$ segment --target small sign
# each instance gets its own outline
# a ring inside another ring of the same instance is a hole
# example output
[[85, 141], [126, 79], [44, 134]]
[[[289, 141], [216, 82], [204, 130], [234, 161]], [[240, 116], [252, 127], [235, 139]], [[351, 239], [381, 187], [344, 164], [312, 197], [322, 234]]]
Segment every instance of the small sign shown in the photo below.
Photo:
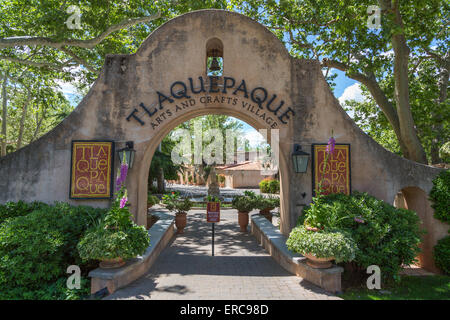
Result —
[[336, 144], [335, 147], [334, 153], [328, 156], [328, 160], [325, 168], [326, 150], [327, 144], [312, 144], [313, 166], [313, 194], [316, 195], [318, 191], [320, 181], [323, 179], [322, 187], [324, 196], [331, 193], [338, 193], [351, 194], [351, 189], [350, 144]]
[[114, 142], [110, 141], [72, 141], [71, 175], [70, 186], [70, 199], [109, 199], [112, 195], [112, 175], [114, 151]]
[[207, 222], [211, 223], [215, 223], [220, 222], [220, 202], [207, 202]]

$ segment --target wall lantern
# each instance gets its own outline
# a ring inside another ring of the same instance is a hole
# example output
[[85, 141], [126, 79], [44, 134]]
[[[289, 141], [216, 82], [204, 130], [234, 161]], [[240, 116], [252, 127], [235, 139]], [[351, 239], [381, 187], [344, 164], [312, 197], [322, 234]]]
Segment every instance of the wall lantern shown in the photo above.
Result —
[[301, 145], [295, 143], [294, 148], [294, 153], [293, 151], [292, 156], [295, 172], [298, 173], [305, 173], [307, 169], [309, 157], [309, 153], [302, 151]]
[[132, 148], [134, 148], [134, 142], [132, 141], [127, 141], [126, 143], [126, 147], [119, 150], [118, 151], [119, 158], [121, 164], [123, 161], [123, 160], [124, 154], [129, 168], [131, 169], [134, 161], [134, 156], [136, 151]]

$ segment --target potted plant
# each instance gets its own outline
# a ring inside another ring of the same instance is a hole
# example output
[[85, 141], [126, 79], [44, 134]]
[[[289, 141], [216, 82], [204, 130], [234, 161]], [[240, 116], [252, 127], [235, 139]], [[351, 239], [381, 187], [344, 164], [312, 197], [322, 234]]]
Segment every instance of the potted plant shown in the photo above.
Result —
[[249, 212], [254, 209], [255, 203], [254, 198], [251, 197], [247, 195], [243, 195], [245, 196], [238, 196], [233, 198], [232, 202], [232, 206], [233, 208], [238, 210], [238, 220], [240, 227], [240, 231], [245, 232], [247, 231], [247, 227], [249, 222]]
[[353, 239], [343, 231], [336, 230], [332, 231], [318, 231], [308, 230], [305, 226], [301, 225], [292, 230], [286, 242], [288, 249], [294, 252], [304, 255], [307, 259], [307, 264], [314, 268], [328, 268], [332, 266], [331, 261], [335, 260], [337, 263], [347, 261], [352, 261], [355, 257], [357, 247]]
[[156, 204], [158, 204], [160, 202], [159, 198], [154, 195], [153, 196], [150, 192], [148, 195], [147, 202], [147, 207], [150, 208]]
[[184, 229], [187, 223], [186, 215], [188, 211], [192, 208], [193, 204], [188, 198], [181, 200], [178, 193], [172, 192], [171, 194], [167, 194], [163, 196], [163, 202], [166, 206], [167, 209], [171, 211], [175, 211], [175, 224], [177, 228], [177, 234], [181, 234], [184, 233]]
[[271, 222], [272, 222], [272, 215], [271, 211], [280, 205], [280, 199], [276, 197], [265, 197], [261, 195], [257, 195], [255, 199], [255, 207], [260, 210], [259, 214], [263, 215], [266, 218]]
[[126, 262], [123, 260], [133, 258], [144, 253], [150, 243], [148, 232], [143, 226], [136, 225], [131, 219], [131, 214], [128, 208], [128, 202], [127, 191], [124, 185], [128, 169], [125, 156], [119, 170], [116, 182], [116, 196], [112, 204], [111, 208], [103, 218], [99, 220], [97, 224], [88, 230], [81, 239], [77, 246], [80, 256], [84, 261], [93, 259], [100, 260], [100, 268], [116, 268], [121, 266]]

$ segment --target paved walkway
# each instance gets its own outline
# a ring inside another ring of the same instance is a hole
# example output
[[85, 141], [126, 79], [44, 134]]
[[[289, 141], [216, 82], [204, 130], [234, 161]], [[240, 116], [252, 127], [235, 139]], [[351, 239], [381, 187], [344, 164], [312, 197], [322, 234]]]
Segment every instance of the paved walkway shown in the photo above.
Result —
[[191, 299], [196, 300], [209, 299], [338, 299], [322, 289], [306, 281], [287, 272], [272, 259], [251, 234], [239, 232], [236, 210], [223, 210], [221, 214], [222, 221], [215, 225], [216, 237], [215, 256], [211, 257], [211, 224], [205, 223], [205, 210], [192, 210], [188, 215], [188, 224], [183, 235], [178, 235], [170, 246], [163, 251], [147, 274], [125, 288], [119, 290], [106, 299]]

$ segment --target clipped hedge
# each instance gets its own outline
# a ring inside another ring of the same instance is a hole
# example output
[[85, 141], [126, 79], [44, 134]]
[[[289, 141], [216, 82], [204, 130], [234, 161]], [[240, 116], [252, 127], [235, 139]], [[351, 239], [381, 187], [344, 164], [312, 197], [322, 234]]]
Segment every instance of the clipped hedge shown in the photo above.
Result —
[[433, 186], [429, 194], [429, 198], [432, 202], [432, 207], [434, 210], [434, 217], [446, 223], [450, 223], [450, 170], [445, 170], [440, 173], [433, 181]]
[[433, 253], [434, 259], [437, 266], [446, 274], [450, 275], [450, 236], [446, 236], [446, 237], [438, 241], [438, 242], [434, 248]]
[[107, 209], [100, 209], [83, 206], [75, 207], [65, 203], [57, 203], [52, 206], [48, 205], [42, 206], [38, 205], [37, 209], [27, 214], [7, 219], [0, 226], [0, 289], [0, 299], [39, 299], [39, 291], [48, 298], [54, 293], [54, 299], [60, 297], [62, 293], [55, 284], [61, 277], [67, 279], [66, 269], [70, 265], [79, 265], [85, 275], [88, 270], [89, 264], [83, 264], [76, 247], [83, 233], [97, 220], [106, 213]]

